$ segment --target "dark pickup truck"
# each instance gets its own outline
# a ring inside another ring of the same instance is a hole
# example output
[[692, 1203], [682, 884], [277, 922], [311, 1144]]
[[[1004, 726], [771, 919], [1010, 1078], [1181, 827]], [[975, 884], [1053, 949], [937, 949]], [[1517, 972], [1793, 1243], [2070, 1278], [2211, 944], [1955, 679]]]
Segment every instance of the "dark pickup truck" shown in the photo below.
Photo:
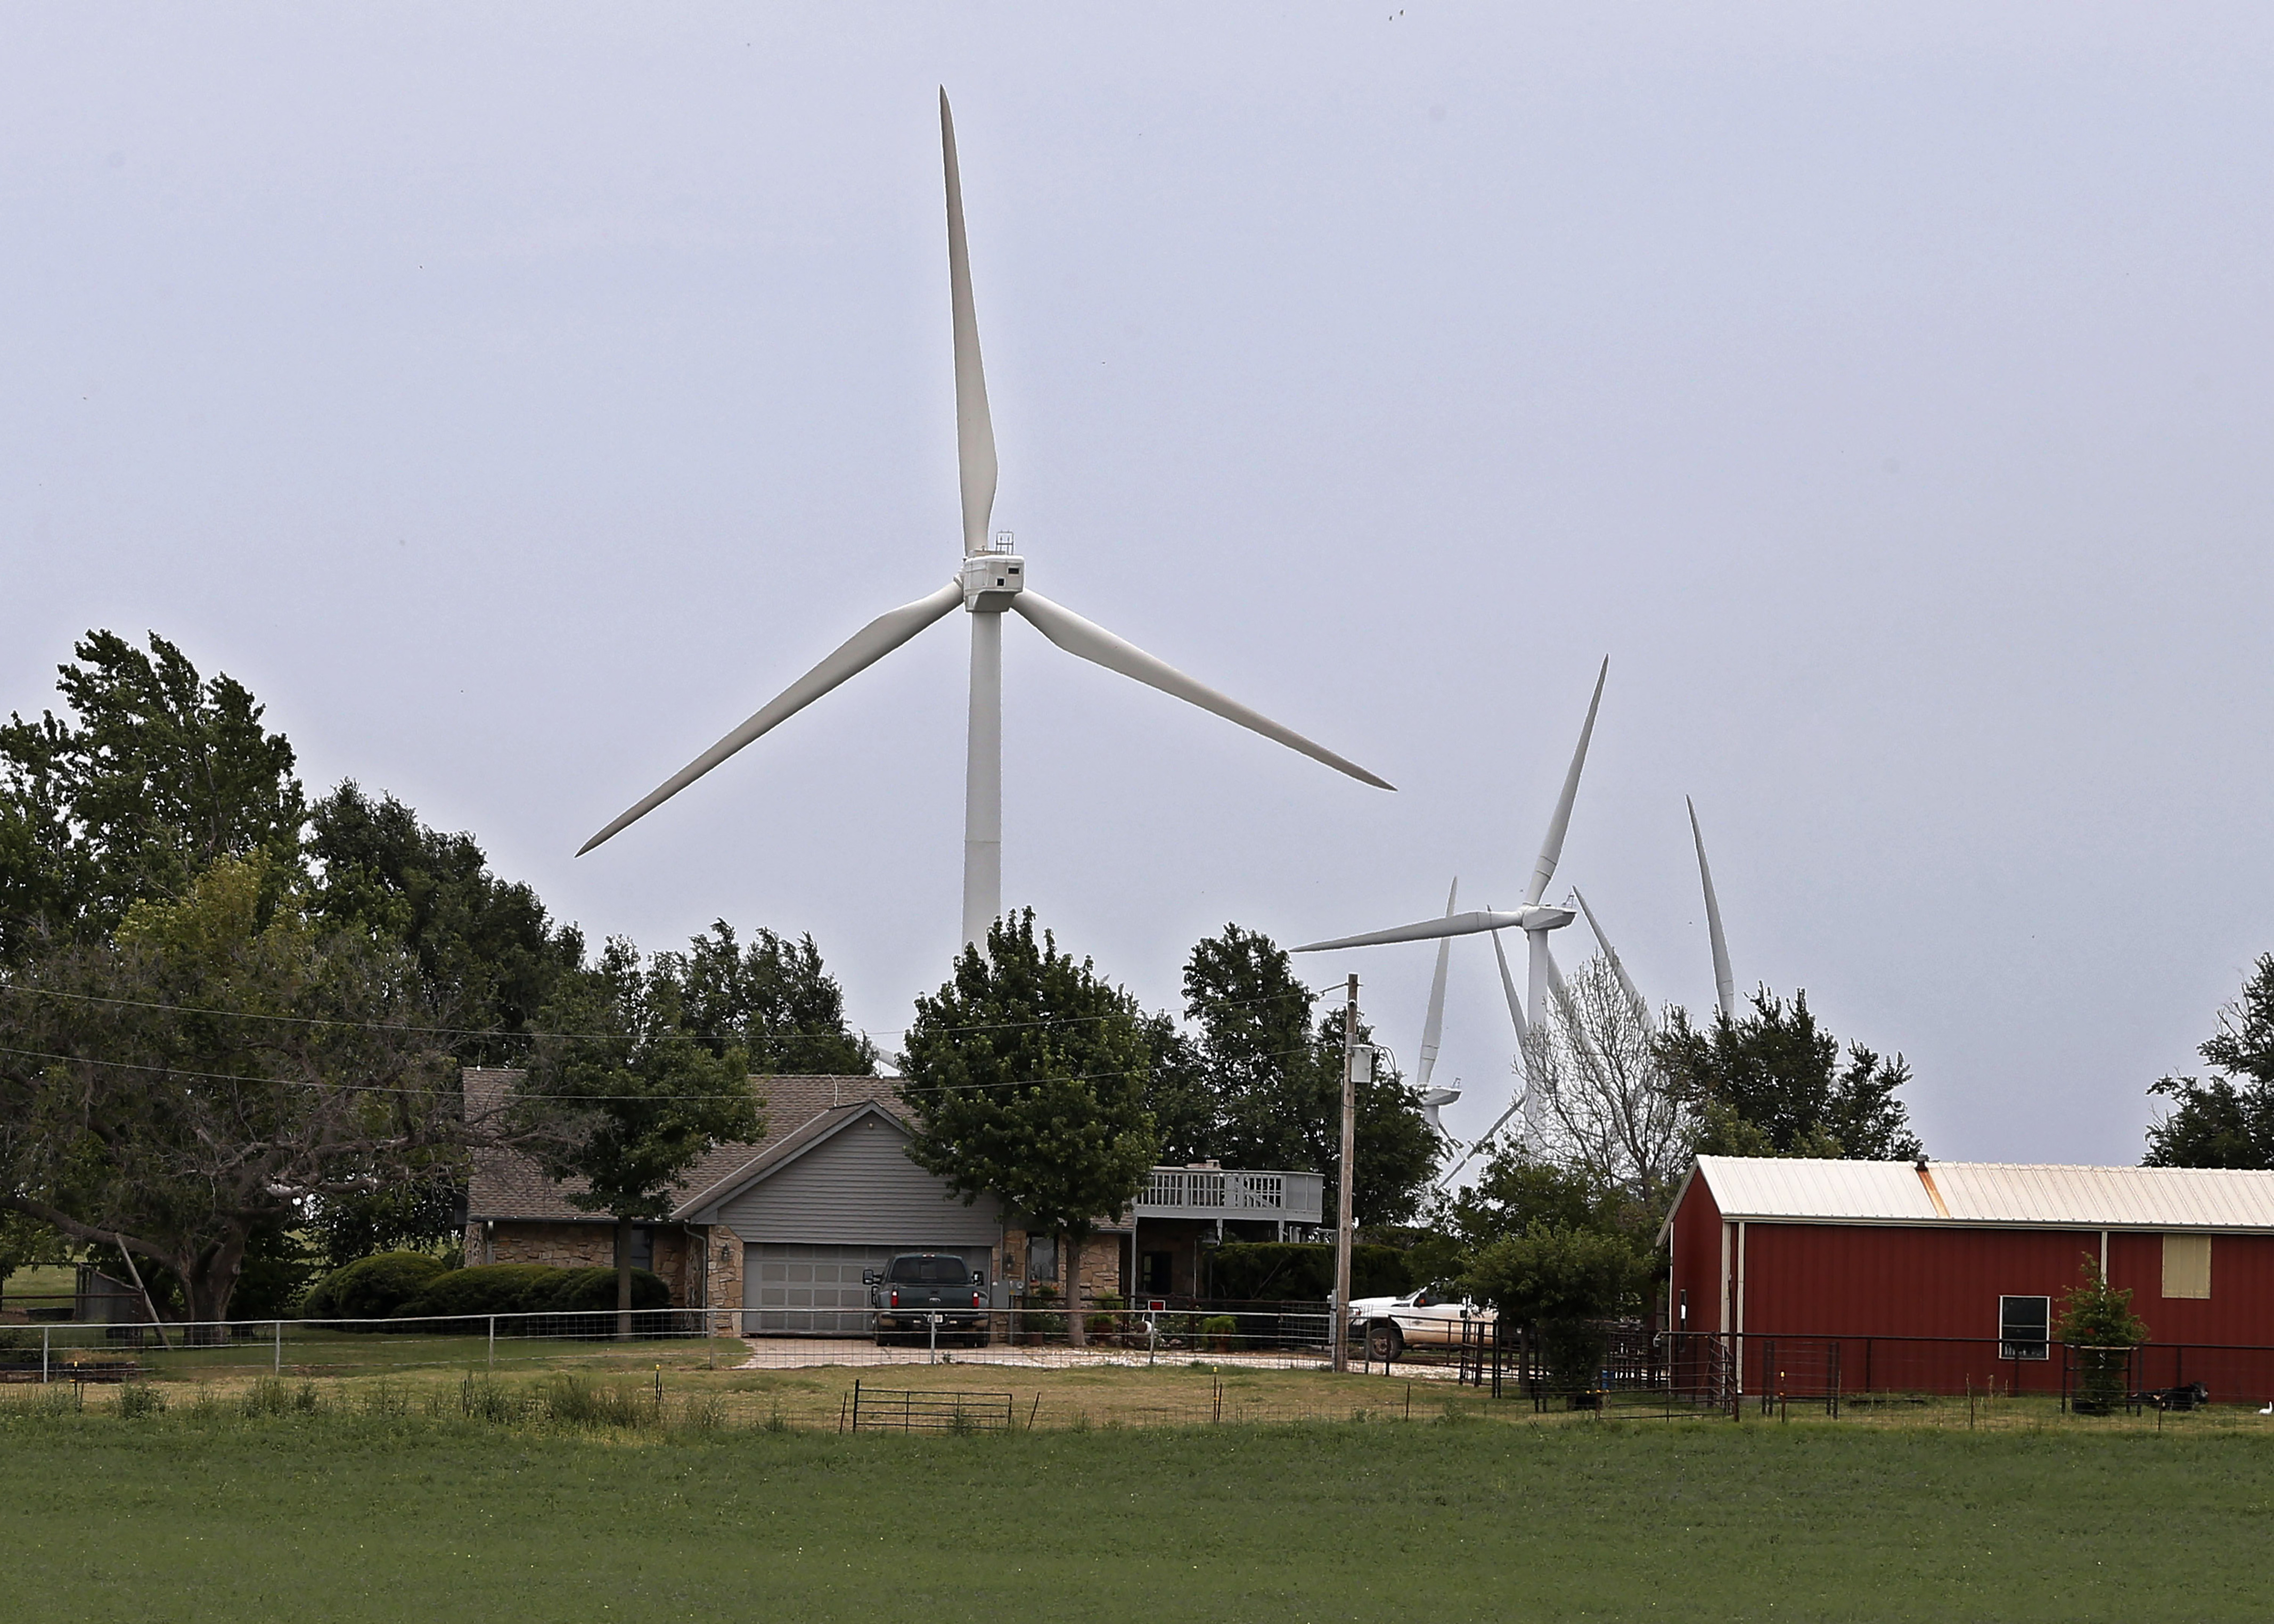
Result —
[[914, 1253], [895, 1256], [884, 1271], [868, 1271], [863, 1277], [870, 1289], [870, 1305], [875, 1312], [875, 1339], [880, 1346], [897, 1335], [922, 1341], [962, 1337], [975, 1346], [986, 1346], [990, 1337], [984, 1273], [975, 1271], [956, 1254]]

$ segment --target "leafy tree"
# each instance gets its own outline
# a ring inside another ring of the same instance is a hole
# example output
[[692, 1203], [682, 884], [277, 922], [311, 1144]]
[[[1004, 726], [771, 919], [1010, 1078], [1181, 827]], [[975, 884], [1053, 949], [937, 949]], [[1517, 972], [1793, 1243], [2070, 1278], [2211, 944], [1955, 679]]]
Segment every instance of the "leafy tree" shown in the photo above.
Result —
[[455, 1064], [430, 1032], [444, 1022], [406, 957], [360, 936], [321, 935], [292, 887], [278, 887], [266, 853], [219, 859], [177, 898], [130, 904], [114, 941], [51, 945], [20, 966], [0, 996], [0, 1203], [91, 1247], [117, 1246], [161, 1311], [202, 1322], [225, 1318], [249, 1263], [267, 1257], [312, 1199], [425, 1183], [455, 1185], [485, 1124], [466, 1120]]
[[1652, 1273], [1652, 1251], [1627, 1236], [1597, 1228], [1534, 1220], [1522, 1232], [1494, 1241], [1476, 1252], [1465, 1278], [1469, 1288], [1510, 1319], [1536, 1327], [1555, 1386], [1572, 1395], [1592, 1388], [1608, 1342], [1601, 1321], [1637, 1311]]
[[668, 964], [647, 965], [629, 939], [611, 937], [595, 966], [563, 974], [539, 1016], [544, 1033], [533, 1044], [527, 1069], [515, 1086], [516, 1121], [540, 1139], [533, 1154], [550, 1177], [582, 1183], [565, 1195], [571, 1206], [614, 1217], [619, 1335], [629, 1336], [633, 1287], [630, 1239], [636, 1222], [666, 1218], [675, 1203], [674, 1184], [707, 1153], [722, 1143], [757, 1139], [764, 1130], [744, 1050], [737, 1044], [716, 1050], [689, 1021], [682, 986]]
[[[1193, 1034], [1154, 1076], [1153, 1098], [1191, 1160], [1217, 1159], [1232, 1167], [1304, 1169], [1324, 1175], [1326, 1211], [1337, 1210], [1344, 1015], [1338, 1004], [1314, 1013], [1319, 999], [1295, 977], [1289, 956], [1266, 936], [1233, 925], [1195, 945], [1184, 970], [1185, 1010]], [[1386, 1064], [1356, 1090], [1354, 1211], [1368, 1224], [1400, 1223], [1415, 1214], [1436, 1169], [1440, 1150], [1412, 1089]], [[1361, 1019], [1358, 1041], [1372, 1043], [1372, 1028]]]
[[1711, 1026], [1701, 1030], [1679, 1007], [1672, 1011], [1655, 1048], [1675, 1095], [1697, 1111], [1704, 1124], [1697, 1148], [1706, 1154], [1821, 1155], [1879, 1161], [1911, 1159], [1921, 1153], [1921, 1143], [1909, 1127], [1907, 1108], [1895, 1094], [1911, 1077], [1902, 1056], [1884, 1058], [1858, 1043], [1849, 1043], [1844, 1065], [1837, 1039], [1818, 1027], [1802, 992], [1788, 1005], [1763, 989], [1755, 993], [1751, 1011], [1735, 1019], [1718, 1012]]
[[681, 953], [659, 955], [659, 960], [681, 984], [691, 1029], [707, 1034], [716, 1053], [734, 1042], [745, 1049], [752, 1071], [762, 1075], [871, 1075], [878, 1056], [873, 1042], [847, 1025], [842, 989], [826, 971], [809, 934], [793, 940], [761, 928], [746, 947], [739, 944], [734, 929], [721, 919]]
[[282, 734], [264, 732], [261, 705], [226, 674], [204, 680], [177, 647], [153, 633], [147, 652], [102, 629], [79, 640], [58, 684], [70, 714], [44, 713], [34, 722], [14, 713], [0, 730], [0, 951], [19, 958], [39, 935], [109, 934], [137, 900], [180, 898], [218, 860], [261, 854], [271, 903], [295, 879], [305, 807], [291, 748]]
[[2176, 1101], [2175, 1109], [2149, 1128], [2145, 1166], [2230, 1167], [2251, 1169], [2274, 1169], [2274, 954], [2262, 955], [2240, 998], [2219, 1011], [2219, 1031], [2200, 1046], [2199, 1054], [2218, 1071], [2210, 1078], [2165, 1077], [2149, 1091]]
[[1085, 1342], [1077, 1269], [1080, 1249], [1099, 1219], [1126, 1211], [1156, 1158], [1156, 1140], [1143, 1100], [1150, 1058], [1135, 1000], [1058, 948], [1050, 933], [1036, 939], [1032, 910], [996, 921], [984, 954], [967, 944], [937, 994], [919, 997], [907, 1037], [900, 1094], [917, 1124], [908, 1156], [971, 1202], [991, 1192], [1036, 1228], [1057, 1237], [1065, 1278], [1071, 1341]]
[[525, 1051], [521, 1036], [563, 972], [581, 965], [585, 948], [574, 927], [555, 926], [531, 887], [497, 878], [472, 835], [441, 833], [421, 823], [415, 812], [391, 795], [374, 801], [350, 779], [312, 808], [307, 851], [317, 865], [312, 907], [318, 920], [337, 929], [362, 929], [409, 951], [438, 1002], [454, 1008], [465, 1028], [454, 1048], [469, 1065], [518, 1061]]
[[19, 1269], [42, 1265], [62, 1264], [70, 1261], [70, 1245], [64, 1237], [52, 1226], [31, 1218], [19, 1212], [0, 1210], [0, 1287]]
[[2087, 1252], [2081, 1257], [2080, 1283], [2065, 1294], [2055, 1327], [2055, 1336], [2078, 1357], [2080, 1371], [2079, 1409], [2101, 1413], [2125, 1399], [2132, 1348], [2149, 1339], [2149, 1327], [2130, 1311], [2132, 1290], [2111, 1287], [2095, 1258]]

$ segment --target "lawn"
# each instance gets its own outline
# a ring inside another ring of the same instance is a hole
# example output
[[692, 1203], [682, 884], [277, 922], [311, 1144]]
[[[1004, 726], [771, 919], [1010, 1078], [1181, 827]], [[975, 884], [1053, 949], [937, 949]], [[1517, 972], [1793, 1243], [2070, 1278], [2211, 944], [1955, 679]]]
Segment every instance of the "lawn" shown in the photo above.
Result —
[[854, 1436], [726, 1425], [693, 1395], [674, 1428], [481, 1423], [387, 1384], [329, 1395], [283, 1383], [267, 1391], [268, 1415], [215, 1402], [126, 1419], [102, 1394], [83, 1413], [38, 1413], [68, 1389], [0, 1408], [0, 1436], [16, 1490], [0, 1508], [12, 1613], [79, 1620], [859, 1619], [2257, 1619], [2273, 1610], [2274, 1437], [2245, 1422], [2157, 1432], [2080, 1424], [1994, 1431], [1826, 1423], [1430, 1421], [1021, 1431], [1006, 1435]]

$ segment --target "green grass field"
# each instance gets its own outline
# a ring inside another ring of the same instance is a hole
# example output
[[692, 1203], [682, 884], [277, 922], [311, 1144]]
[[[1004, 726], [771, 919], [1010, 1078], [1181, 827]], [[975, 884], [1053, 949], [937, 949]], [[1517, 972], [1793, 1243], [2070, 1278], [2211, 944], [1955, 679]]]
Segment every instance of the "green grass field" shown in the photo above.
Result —
[[[240, 1399], [127, 1418], [107, 1393], [69, 1414], [66, 1388], [0, 1409], [11, 1491], [0, 1503], [0, 1538], [11, 1616], [79, 1620], [870, 1619], [903, 1612], [928, 1619], [1660, 1619], [2111, 1620], [2264, 1618], [2274, 1605], [2274, 1436], [2244, 1425], [2167, 1432], [2023, 1427], [1997, 1432], [1833, 1424], [1429, 1422], [1043, 1431], [980, 1436], [860, 1437], [729, 1425], [691, 1407], [677, 1427], [478, 1423], [383, 1385], [334, 1399], [284, 1384], [267, 1395], [287, 1413], [248, 1415]], [[329, 1410], [291, 1414], [296, 1393]]]

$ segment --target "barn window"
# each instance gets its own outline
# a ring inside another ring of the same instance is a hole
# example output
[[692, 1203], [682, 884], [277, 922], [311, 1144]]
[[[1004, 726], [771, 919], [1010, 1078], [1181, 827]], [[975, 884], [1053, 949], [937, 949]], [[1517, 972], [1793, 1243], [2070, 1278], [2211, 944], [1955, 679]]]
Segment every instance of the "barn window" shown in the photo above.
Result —
[[2048, 1356], [2050, 1324], [2050, 1297], [2043, 1296], [2001, 1296], [1999, 1302], [1999, 1357], [2008, 1359], [2045, 1359]]
[[2208, 1299], [2210, 1296], [2210, 1237], [2203, 1235], [2165, 1234], [2163, 1238], [2162, 1296], [2165, 1298], [2187, 1298]]

